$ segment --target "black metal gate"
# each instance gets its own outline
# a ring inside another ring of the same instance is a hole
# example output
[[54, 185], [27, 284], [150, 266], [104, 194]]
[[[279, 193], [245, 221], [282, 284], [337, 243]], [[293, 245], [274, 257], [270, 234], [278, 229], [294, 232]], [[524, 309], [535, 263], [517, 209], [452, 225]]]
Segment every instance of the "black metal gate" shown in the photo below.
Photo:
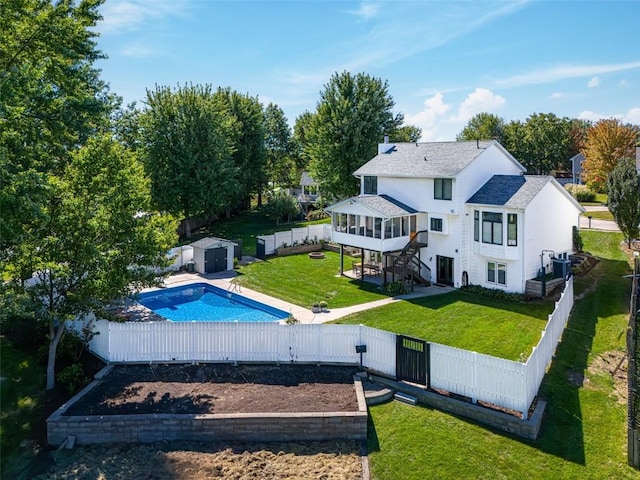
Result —
[[428, 385], [428, 351], [429, 345], [427, 341], [406, 336], [401, 335], [397, 335], [396, 360], [396, 376], [398, 381], [406, 380], [415, 383], [423, 385]]
[[256, 241], [256, 256], [257, 258], [262, 260], [266, 260], [266, 249], [265, 240], [261, 238], [257, 238]]

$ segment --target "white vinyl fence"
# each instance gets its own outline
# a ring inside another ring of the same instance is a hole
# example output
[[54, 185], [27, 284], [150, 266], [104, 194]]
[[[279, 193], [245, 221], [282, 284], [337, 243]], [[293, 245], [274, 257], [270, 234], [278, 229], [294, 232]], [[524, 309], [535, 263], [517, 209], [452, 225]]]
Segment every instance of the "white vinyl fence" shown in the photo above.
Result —
[[318, 224], [305, 227], [295, 228], [288, 231], [277, 232], [272, 235], [263, 235], [256, 237], [265, 241], [265, 255], [271, 255], [276, 253], [276, 249], [287, 246], [292, 246], [309, 242], [318, 242], [322, 240], [331, 241], [331, 224]]
[[[103, 320], [94, 321], [96, 334], [88, 345], [93, 352], [109, 363], [150, 362], [218, 362], [333, 363], [356, 364], [360, 363], [360, 354], [356, 353], [355, 345], [366, 345], [366, 353], [362, 354], [363, 366], [380, 373], [396, 377], [396, 334], [360, 325], [303, 324], [285, 325], [277, 323], [213, 322], [138, 322], [116, 323]], [[565, 289], [548, 320], [540, 341], [525, 364], [430, 342], [430, 387], [469, 397], [473, 402], [481, 401], [522, 412], [525, 419], [555, 352], [573, 305], [573, 277], [566, 282]], [[74, 328], [81, 329], [83, 322], [74, 322]]]
[[180, 270], [183, 267], [188, 263], [193, 261], [193, 247], [189, 245], [183, 245], [185, 246], [176, 247], [170, 250], [167, 255], [170, 258], [174, 259], [173, 264], [167, 270], [174, 271]]

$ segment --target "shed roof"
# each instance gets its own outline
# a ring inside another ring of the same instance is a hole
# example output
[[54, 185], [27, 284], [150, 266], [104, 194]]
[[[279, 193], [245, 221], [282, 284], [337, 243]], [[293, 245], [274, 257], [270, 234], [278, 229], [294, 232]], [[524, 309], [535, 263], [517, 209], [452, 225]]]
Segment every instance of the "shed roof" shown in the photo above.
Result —
[[193, 247], [203, 249], [218, 248], [224, 246], [226, 247], [230, 245], [235, 246], [236, 244], [228, 240], [215, 237], [205, 237], [189, 245]]

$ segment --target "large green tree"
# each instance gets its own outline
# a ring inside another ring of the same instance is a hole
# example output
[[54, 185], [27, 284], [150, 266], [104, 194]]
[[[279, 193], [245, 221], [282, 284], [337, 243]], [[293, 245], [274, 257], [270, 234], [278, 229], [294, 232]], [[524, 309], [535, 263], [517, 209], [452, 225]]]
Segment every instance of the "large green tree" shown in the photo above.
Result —
[[218, 88], [215, 94], [216, 101], [224, 105], [231, 120], [230, 138], [232, 147], [232, 161], [236, 170], [236, 175], [230, 178], [236, 187], [225, 208], [228, 217], [232, 211], [248, 208], [251, 196], [260, 192], [265, 184], [266, 174], [265, 165], [266, 161], [263, 108], [257, 97], [252, 97], [247, 94], [241, 94], [228, 88]]
[[456, 141], [489, 140], [495, 139], [502, 143], [504, 139], [504, 120], [499, 116], [485, 112], [482, 112], [472, 117], [464, 128], [456, 137]]
[[236, 183], [240, 168], [233, 163], [234, 144], [233, 140], [235, 124], [228, 111], [226, 103], [216, 97], [209, 86], [178, 86], [175, 90], [165, 87], [159, 87], [146, 93], [148, 107], [141, 117], [145, 167], [152, 181], [151, 188], [154, 203], [160, 210], [169, 212], [184, 219], [187, 239], [191, 236], [191, 221], [193, 217], [205, 214], [218, 214], [224, 211], [237, 193], [239, 187]]
[[347, 72], [334, 74], [324, 88], [314, 116], [309, 137], [308, 149], [311, 160], [309, 166], [310, 173], [319, 184], [322, 191], [329, 195], [340, 198], [357, 193], [358, 182], [352, 173], [376, 154], [378, 142], [382, 140], [383, 134], [397, 129], [403, 123], [403, 115], [393, 115], [394, 101], [389, 93], [387, 82], [363, 73], [354, 75]]
[[23, 232], [38, 215], [41, 207], [41, 188], [48, 174], [58, 174], [63, 171], [69, 160], [70, 152], [97, 131], [108, 124], [108, 115], [115, 102], [92, 63], [104, 56], [96, 49], [95, 33], [90, 30], [100, 18], [98, 8], [103, 0], [82, 0], [76, 5], [73, 1], [23, 0], [3, 0], [0, 7], [0, 213], [0, 253], [10, 244], [19, 240]]
[[629, 158], [621, 158], [608, 176], [607, 181], [608, 205], [618, 226], [625, 237], [630, 248], [632, 240], [640, 238], [640, 174], [636, 169], [635, 159]]
[[389, 135], [389, 142], [394, 143], [409, 142], [414, 143], [419, 141], [422, 135], [422, 129], [416, 126], [410, 125], [403, 125], [392, 131], [388, 133]]
[[34, 272], [35, 278], [30, 282], [20, 283], [15, 275], [6, 289], [26, 292], [39, 307], [37, 317], [48, 324], [49, 340], [47, 371], [47, 390], [55, 387], [55, 361], [57, 347], [65, 331], [67, 322], [84, 314], [95, 313], [99, 315], [110, 302], [125, 297], [142, 288], [156, 284], [161, 271], [170, 263], [166, 253], [176, 242], [176, 224], [170, 217], [153, 213], [148, 179], [144, 174], [143, 166], [132, 153], [106, 134], [91, 139], [71, 156], [71, 161], [60, 175], [49, 176], [45, 191], [46, 202], [39, 219], [11, 251], [8, 256], [9, 263], [18, 271]]
[[552, 113], [534, 113], [523, 123], [519, 121], [514, 121], [505, 125], [503, 129], [504, 134], [503, 144], [527, 169], [530, 174], [548, 174], [557, 169], [570, 170], [568, 163], [571, 151], [570, 131], [571, 125], [571, 120], [567, 118], [560, 118]]
[[266, 173], [269, 183], [274, 186], [279, 186], [288, 187], [292, 185], [297, 175], [296, 167], [292, 155], [292, 134], [283, 111], [275, 104], [269, 103], [265, 109], [264, 114], [265, 151], [266, 155]]
[[294, 159], [299, 173], [300, 173], [307, 168], [310, 161], [309, 147], [312, 129], [314, 113], [306, 111], [297, 117], [294, 126], [292, 142]]

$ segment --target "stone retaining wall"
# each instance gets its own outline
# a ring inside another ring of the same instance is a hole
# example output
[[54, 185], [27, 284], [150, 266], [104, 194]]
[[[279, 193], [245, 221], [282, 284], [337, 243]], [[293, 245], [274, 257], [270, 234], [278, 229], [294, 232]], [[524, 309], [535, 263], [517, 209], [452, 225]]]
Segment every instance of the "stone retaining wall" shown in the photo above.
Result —
[[65, 411], [98, 384], [96, 380], [62, 406], [47, 419], [47, 436], [49, 445], [59, 445], [73, 437], [73, 443], [80, 444], [113, 443], [144, 443], [168, 440], [216, 441], [223, 440], [256, 441], [295, 441], [340, 439], [367, 440], [367, 409], [361, 379], [355, 376], [354, 382], [358, 404], [358, 412], [335, 412], [204, 414], [187, 415], [183, 414], [116, 415], [110, 416], [64, 416]]

